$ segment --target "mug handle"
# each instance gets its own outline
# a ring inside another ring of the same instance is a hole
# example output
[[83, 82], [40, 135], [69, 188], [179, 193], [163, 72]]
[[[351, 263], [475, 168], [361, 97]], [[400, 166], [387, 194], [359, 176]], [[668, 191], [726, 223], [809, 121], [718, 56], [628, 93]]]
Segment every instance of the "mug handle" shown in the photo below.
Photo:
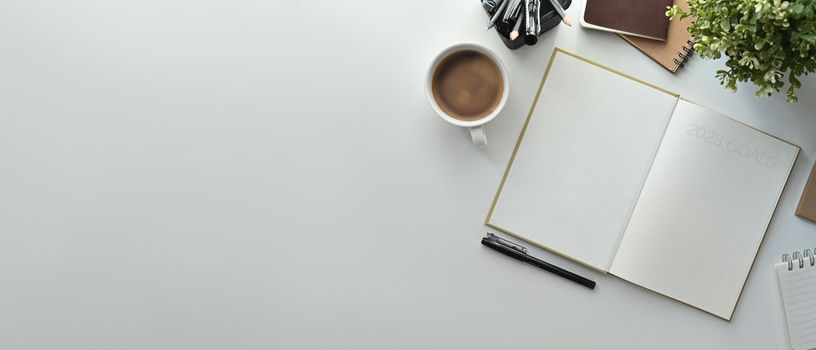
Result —
[[469, 128], [472, 141], [474, 145], [478, 147], [485, 146], [487, 143], [487, 139], [485, 130], [483, 125]]

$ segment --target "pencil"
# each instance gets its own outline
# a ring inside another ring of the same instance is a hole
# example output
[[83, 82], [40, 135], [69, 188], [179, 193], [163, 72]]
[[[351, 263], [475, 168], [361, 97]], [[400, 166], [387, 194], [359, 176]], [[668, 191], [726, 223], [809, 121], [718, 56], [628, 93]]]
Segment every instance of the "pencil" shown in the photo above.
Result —
[[562, 19], [563, 22], [569, 26], [571, 26], [572, 22], [569, 16], [565, 13], [563, 8], [558, 1], [559, 0], [549, 0], [555, 10]]

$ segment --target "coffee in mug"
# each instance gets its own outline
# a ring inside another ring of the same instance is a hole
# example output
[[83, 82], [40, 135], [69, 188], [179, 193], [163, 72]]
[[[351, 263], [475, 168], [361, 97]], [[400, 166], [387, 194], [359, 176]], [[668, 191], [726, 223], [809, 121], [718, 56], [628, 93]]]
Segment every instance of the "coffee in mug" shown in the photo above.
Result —
[[473, 143], [478, 146], [485, 145], [487, 141], [484, 125], [496, 117], [507, 102], [509, 91], [508, 78], [505, 68], [497, 56], [484, 46], [466, 43], [453, 45], [439, 53], [433, 60], [426, 77], [426, 97], [434, 111], [445, 121], [458, 126], [469, 128]]
[[473, 50], [463, 50], [451, 54], [443, 59], [436, 68], [432, 80], [432, 94], [440, 108], [451, 117], [465, 121], [471, 121], [484, 118], [496, 109], [501, 101], [504, 85], [500, 68], [493, 60], [483, 53]]

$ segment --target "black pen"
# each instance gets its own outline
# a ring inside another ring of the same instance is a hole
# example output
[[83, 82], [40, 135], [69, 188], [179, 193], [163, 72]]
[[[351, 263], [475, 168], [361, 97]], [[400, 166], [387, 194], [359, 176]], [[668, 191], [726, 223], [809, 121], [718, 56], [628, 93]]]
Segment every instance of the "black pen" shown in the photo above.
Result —
[[515, 243], [499, 237], [491, 233], [488, 233], [481, 241], [482, 244], [503, 254], [538, 267], [591, 289], [594, 289], [596, 283], [591, 280], [536, 258], [528, 255], [526, 247], [524, 247]]

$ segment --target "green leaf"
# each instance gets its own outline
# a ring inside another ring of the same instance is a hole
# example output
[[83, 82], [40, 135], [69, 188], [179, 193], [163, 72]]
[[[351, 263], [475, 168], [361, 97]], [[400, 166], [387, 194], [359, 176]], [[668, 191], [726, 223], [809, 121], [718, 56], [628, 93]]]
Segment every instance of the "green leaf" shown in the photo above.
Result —
[[692, 17], [694, 20], [688, 30], [694, 39], [694, 47], [699, 56], [705, 59], [717, 59], [725, 55], [725, 65], [728, 69], [717, 71], [715, 75], [722, 85], [729, 90], [737, 90], [737, 82], [749, 82], [756, 86], [756, 96], [767, 96], [786, 88], [785, 95], [790, 103], [797, 101], [796, 92], [802, 84], [798, 77], [816, 72], [816, 0], [686, 0], [689, 6], [688, 12], [674, 6], [666, 10], [666, 16]]
[[728, 20], [727, 18], [720, 21], [720, 26], [723, 31], [726, 32], [730, 31], [731, 27], [729, 19]]

